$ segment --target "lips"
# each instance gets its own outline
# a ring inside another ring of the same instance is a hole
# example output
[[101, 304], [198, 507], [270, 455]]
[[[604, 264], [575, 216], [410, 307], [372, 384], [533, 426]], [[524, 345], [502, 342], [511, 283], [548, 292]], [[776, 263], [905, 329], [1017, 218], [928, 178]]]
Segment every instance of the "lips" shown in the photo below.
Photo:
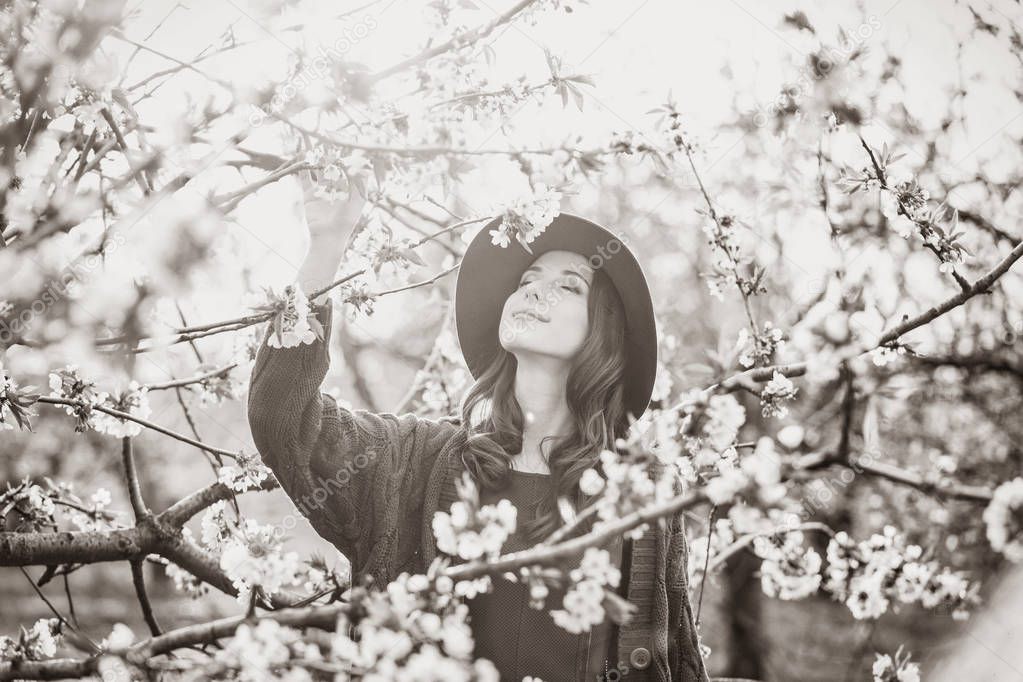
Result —
[[543, 315], [530, 310], [521, 310], [513, 312], [513, 317], [522, 317], [527, 320], [531, 318], [543, 323], [546, 323], [550, 321], [549, 316]]

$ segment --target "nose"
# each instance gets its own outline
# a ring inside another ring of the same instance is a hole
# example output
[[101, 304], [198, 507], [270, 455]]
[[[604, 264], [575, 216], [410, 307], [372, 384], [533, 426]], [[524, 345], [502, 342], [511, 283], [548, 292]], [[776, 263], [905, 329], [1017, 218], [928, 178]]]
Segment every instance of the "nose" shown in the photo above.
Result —
[[524, 296], [527, 301], [531, 301], [537, 303], [542, 299], [539, 292], [539, 286], [536, 281], [527, 283], [527, 284], [524, 288]]

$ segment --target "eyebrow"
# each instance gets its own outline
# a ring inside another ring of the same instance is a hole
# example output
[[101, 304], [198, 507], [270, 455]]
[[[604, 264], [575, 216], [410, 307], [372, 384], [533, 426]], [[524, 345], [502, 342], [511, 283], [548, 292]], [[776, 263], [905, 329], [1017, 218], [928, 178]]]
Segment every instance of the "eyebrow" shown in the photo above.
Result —
[[[588, 288], [590, 285], [589, 281], [584, 277], [574, 270], [564, 269], [561, 274], [566, 275], [574, 275], [581, 279]], [[542, 269], [538, 266], [531, 266], [525, 270], [520, 278], [520, 281], [528, 272], [538, 272]]]

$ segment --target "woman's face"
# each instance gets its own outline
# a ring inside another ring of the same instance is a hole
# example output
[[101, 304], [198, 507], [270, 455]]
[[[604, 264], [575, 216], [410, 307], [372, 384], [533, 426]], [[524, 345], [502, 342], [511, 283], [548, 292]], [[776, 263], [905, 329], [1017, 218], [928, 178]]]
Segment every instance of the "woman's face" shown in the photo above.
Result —
[[547, 252], [536, 258], [520, 278], [519, 286], [505, 301], [500, 324], [500, 340], [503, 347], [513, 354], [533, 353], [562, 358], [568, 360], [575, 356], [585, 340], [589, 328], [588, 299], [593, 270], [584, 256], [571, 251], [557, 250]]

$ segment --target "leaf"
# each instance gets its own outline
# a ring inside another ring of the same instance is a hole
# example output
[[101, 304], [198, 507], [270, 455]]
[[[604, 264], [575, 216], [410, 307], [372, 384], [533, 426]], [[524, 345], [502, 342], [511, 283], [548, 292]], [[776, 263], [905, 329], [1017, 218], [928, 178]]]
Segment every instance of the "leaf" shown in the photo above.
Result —
[[426, 266], [427, 264], [413, 249], [409, 248], [396, 249], [396, 253], [406, 260], [420, 266]]
[[564, 82], [559, 82], [556, 88], [556, 92], [560, 95], [562, 100], [563, 108], [567, 108], [568, 98], [568, 94], [567, 87]]
[[545, 46], [544, 51], [545, 58], [552, 77], [554, 80], [560, 80], [558, 72], [558, 60]]
[[805, 30], [814, 35], [815, 31], [806, 14], [802, 10], [798, 10], [790, 14], [785, 15], [782, 22], [788, 24], [799, 30]]
[[483, 49], [484, 55], [487, 62], [488, 66], [493, 67], [496, 62], [496, 51], [491, 44], [486, 44]]
[[582, 92], [573, 86], [569, 85], [568, 87], [573, 95], [575, 103], [579, 110], [582, 111], [584, 102], [584, 96]]
[[533, 255], [534, 253], [528, 244], [522, 239], [520, 234], [516, 233], [515, 237], [518, 242], [529, 254]]
[[579, 83], [593, 87], [597, 87], [591, 76], [587, 75], [576, 75], [578, 76], [573, 76], [566, 79], [567, 80]]

